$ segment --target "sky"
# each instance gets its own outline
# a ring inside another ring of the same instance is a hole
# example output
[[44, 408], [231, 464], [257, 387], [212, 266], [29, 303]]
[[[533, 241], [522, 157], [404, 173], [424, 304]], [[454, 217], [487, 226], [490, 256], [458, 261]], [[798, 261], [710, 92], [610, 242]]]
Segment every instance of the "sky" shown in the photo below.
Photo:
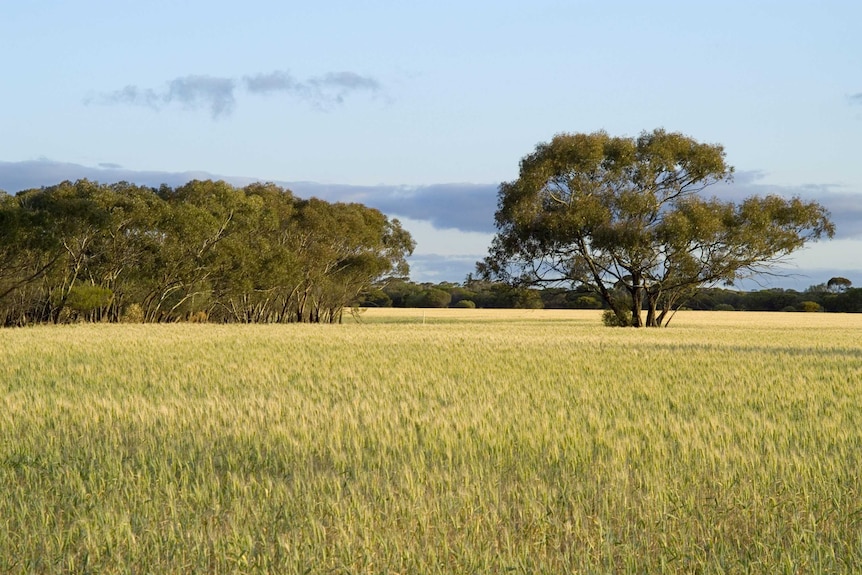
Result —
[[821, 201], [832, 213], [837, 237], [804, 248], [782, 268], [788, 277], [760, 277], [740, 287], [805, 289], [840, 274], [862, 287], [862, 5], [854, 0], [590, 1], [564, 0], [306, 1], [130, 0], [3, 2], [0, 18], [0, 189], [10, 193], [84, 177], [106, 183], [123, 180], [149, 185], [179, 185], [192, 178], [220, 178], [239, 185], [254, 181], [275, 181], [303, 197], [316, 196], [332, 201], [360, 201], [400, 219], [418, 243], [410, 264], [414, 281], [462, 281], [491, 245], [498, 184], [517, 178], [519, 160], [558, 133], [606, 131], [613, 136], [631, 136], [660, 127], [723, 146], [736, 172], [735, 183], [709, 188], [718, 198], [773, 193]]

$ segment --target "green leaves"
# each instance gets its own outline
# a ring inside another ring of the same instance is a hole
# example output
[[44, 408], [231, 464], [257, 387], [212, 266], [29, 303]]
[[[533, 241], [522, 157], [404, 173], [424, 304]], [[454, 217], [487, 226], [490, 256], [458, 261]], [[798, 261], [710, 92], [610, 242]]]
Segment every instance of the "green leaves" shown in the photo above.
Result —
[[[687, 136], [658, 129], [635, 138], [615, 138], [602, 131], [591, 134], [559, 134], [521, 161], [519, 179], [500, 185], [496, 222], [498, 230], [488, 257], [476, 268], [484, 277], [524, 283], [582, 283], [593, 289], [622, 321], [625, 307], [630, 308], [633, 326], [641, 326], [641, 307], [648, 307], [647, 326], [661, 325], [662, 319], [700, 286], [733, 279], [765, 269], [810, 241], [832, 236], [834, 228], [825, 209], [817, 203], [774, 196], [748, 198], [739, 205], [700, 196], [705, 188], [731, 178], [734, 170], [725, 163], [723, 146], [698, 142]], [[625, 298], [618, 297], [620, 286], [628, 292]]]
[[411, 235], [380, 212], [358, 204], [331, 204], [318, 199], [300, 200], [274, 184], [255, 184], [240, 189], [221, 181], [192, 181], [176, 189], [163, 186], [158, 190], [121, 183], [108, 185], [82, 180], [0, 197], [0, 235], [0, 320], [7, 325], [63, 321], [86, 315], [86, 319], [119, 321], [128, 306], [139, 306], [147, 321], [171, 321], [195, 317], [223, 321], [262, 322], [285, 321], [337, 321], [341, 310], [383, 275], [407, 273], [406, 257], [414, 247]]

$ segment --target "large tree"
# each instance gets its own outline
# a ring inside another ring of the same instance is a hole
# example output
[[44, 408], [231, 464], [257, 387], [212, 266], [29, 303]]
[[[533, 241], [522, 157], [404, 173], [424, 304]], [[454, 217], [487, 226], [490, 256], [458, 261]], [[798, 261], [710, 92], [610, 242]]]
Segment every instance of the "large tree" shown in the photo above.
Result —
[[[587, 286], [599, 295], [623, 325], [659, 327], [669, 319], [669, 314], [702, 286], [732, 281], [751, 274], [767, 272], [807, 241], [834, 234], [827, 210], [817, 203], [775, 196], [751, 197], [738, 204], [702, 194], [708, 186], [732, 179], [733, 168], [726, 164], [723, 146], [700, 143], [685, 135], [658, 130], [642, 133], [638, 138], [612, 137], [603, 131], [590, 134], [560, 134], [522, 159], [518, 180], [500, 184], [496, 217], [497, 232], [487, 257], [477, 265], [481, 276], [521, 284], [569, 283]], [[642, 317], [642, 308], [647, 307], [646, 322]]]

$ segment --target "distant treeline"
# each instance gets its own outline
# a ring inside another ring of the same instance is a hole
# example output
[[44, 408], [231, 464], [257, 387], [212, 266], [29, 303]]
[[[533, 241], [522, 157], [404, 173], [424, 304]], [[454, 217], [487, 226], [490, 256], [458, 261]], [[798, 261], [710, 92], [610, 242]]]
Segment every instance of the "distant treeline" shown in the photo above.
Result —
[[406, 258], [415, 246], [408, 232], [377, 210], [358, 204], [330, 203], [317, 199], [301, 199], [274, 184], [254, 184], [240, 189], [221, 181], [193, 181], [176, 189], [164, 185], [157, 189], [124, 183], [104, 184], [83, 180], [10, 194], [0, 193], [0, 325], [11, 326], [78, 321], [109, 321], [158, 322], [182, 320], [232, 322], [339, 322], [344, 307], [353, 303], [374, 284], [389, 275], [407, 276]]
[[[384, 307], [544, 308], [549, 309], [602, 309], [601, 299], [587, 289], [547, 288], [543, 289], [515, 288], [504, 284], [475, 280], [468, 277], [464, 284], [446, 283], [426, 283], [418, 284], [401, 280], [391, 281], [386, 285], [370, 291], [360, 303], [365, 306]], [[844, 278], [831, 278], [828, 283], [811, 286], [803, 292], [778, 288], [747, 292], [716, 288], [703, 288], [684, 305], [689, 309], [729, 311], [803, 311], [862, 312], [862, 289], [850, 287], [852, 282]]]

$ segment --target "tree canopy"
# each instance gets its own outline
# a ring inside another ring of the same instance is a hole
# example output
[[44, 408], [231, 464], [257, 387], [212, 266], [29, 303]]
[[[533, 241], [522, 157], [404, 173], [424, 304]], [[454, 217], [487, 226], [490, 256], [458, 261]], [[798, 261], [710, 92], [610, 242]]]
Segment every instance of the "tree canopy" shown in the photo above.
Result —
[[415, 244], [407, 231], [379, 211], [359, 204], [330, 203], [317, 199], [301, 199], [273, 184], [253, 184], [240, 189], [221, 181], [193, 181], [175, 189], [166, 186], [156, 189], [124, 183], [106, 184], [82, 180], [21, 192], [14, 196], [0, 193], [0, 326], [78, 320], [119, 321], [125, 318], [151, 322], [190, 319], [230, 322], [331, 322], [340, 320], [342, 310], [383, 277], [408, 275], [407, 258]]
[[500, 185], [495, 219], [497, 231], [488, 256], [476, 265], [482, 277], [523, 285], [566, 283], [587, 286], [615, 313], [618, 324], [656, 327], [667, 323], [671, 313], [702, 286], [735, 280], [756, 273], [768, 272], [788, 255], [808, 242], [835, 233], [827, 211], [819, 203], [773, 196], [750, 197], [737, 204], [703, 194], [709, 186], [732, 179], [733, 168], [726, 164], [723, 146], [698, 142], [687, 136], [658, 129], [635, 138], [613, 137], [602, 131], [589, 134], [560, 134], [522, 159], [518, 179]]

